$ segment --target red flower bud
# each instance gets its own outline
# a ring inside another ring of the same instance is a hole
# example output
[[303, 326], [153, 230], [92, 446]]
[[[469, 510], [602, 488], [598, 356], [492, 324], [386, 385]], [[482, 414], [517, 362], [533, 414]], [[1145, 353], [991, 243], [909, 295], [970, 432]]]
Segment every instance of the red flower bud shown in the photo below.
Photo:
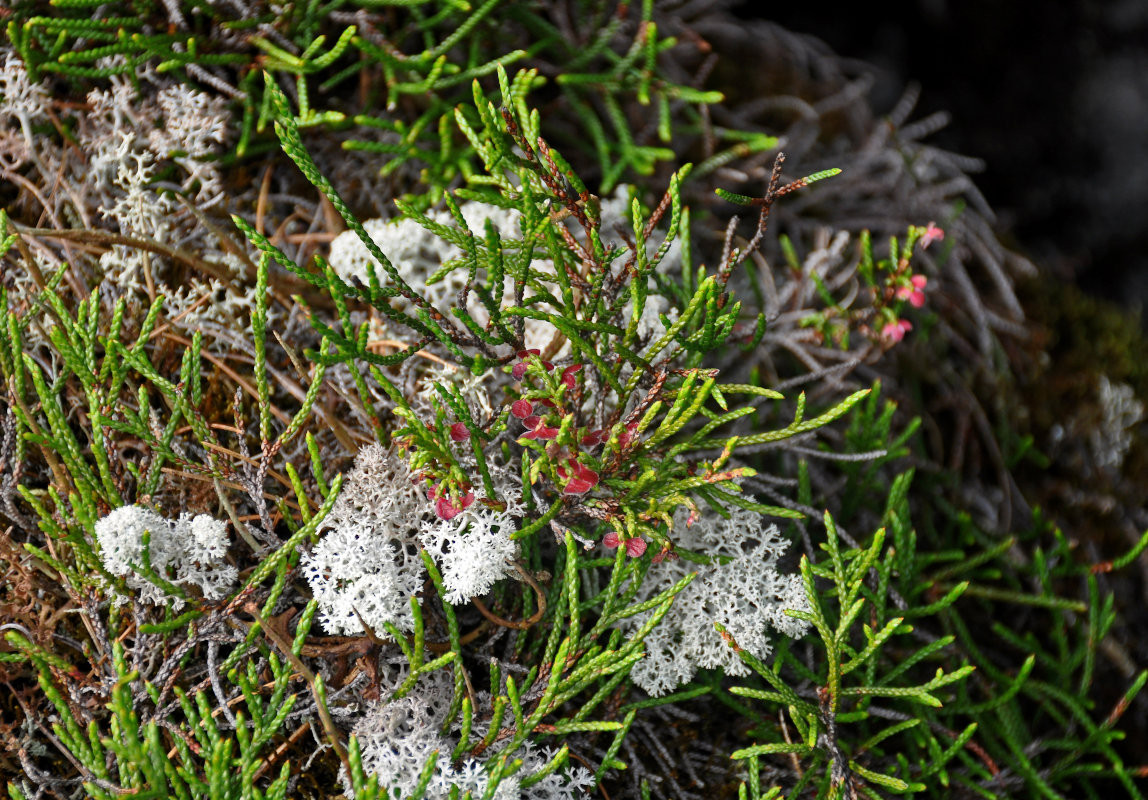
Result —
[[617, 532], [609, 532], [603, 537], [602, 542], [605, 546], [612, 549], [618, 547], [620, 541]]
[[529, 400], [519, 399], [512, 404], [511, 409], [511, 413], [516, 417], [520, 419], [525, 419], [531, 416], [533, 412], [533, 405]]
[[647, 544], [643, 539], [636, 537], [627, 540], [625, 544], [626, 550], [629, 557], [634, 558], [640, 557], [646, 552]]
[[470, 439], [471, 433], [464, 423], [461, 422], [453, 423], [450, 429], [450, 438], [455, 442], [461, 442]]

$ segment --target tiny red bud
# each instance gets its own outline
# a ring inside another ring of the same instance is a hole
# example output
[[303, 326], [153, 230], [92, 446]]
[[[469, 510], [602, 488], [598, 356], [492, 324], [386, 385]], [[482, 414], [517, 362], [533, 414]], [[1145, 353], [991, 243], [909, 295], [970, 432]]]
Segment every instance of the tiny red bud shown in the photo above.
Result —
[[455, 442], [461, 442], [470, 439], [471, 433], [464, 423], [461, 422], [453, 423], [450, 429], [450, 438]]
[[626, 541], [625, 545], [628, 557], [637, 558], [641, 556], [646, 552], [647, 544], [643, 539], [635, 537]]
[[605, 546], [612, 549], [618, 547], [620, 540], [618, 534], [615, 532], [609, 532], [603, 537], [602, 542]]

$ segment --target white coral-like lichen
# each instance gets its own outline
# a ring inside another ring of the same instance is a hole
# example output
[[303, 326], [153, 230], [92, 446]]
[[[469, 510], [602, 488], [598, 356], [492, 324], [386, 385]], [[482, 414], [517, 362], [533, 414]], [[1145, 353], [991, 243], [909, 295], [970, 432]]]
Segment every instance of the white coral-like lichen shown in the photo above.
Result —
[[22, 62], [13, 52], [6, 52], [0, 67], [0, 100], [4, 113], [13, 115], [24, 124], [46, 118], [49, 106], [50, 94], [42, 84], [32, 83]]
[[[476, 502], [451, 520], [440, 520], [420, 483], [400, 456], [375, 443], [361, 450], [339, 497], [323, 524], [324, 538], [303, 558], [302, 567], [319, 607], [321, 626], [331, 634], [359, 635], [363, 630], [360, 619], [382, 636], [386, 622], [407, 633], [414, 630], [409, 601], [422, 584], [426, 572], [419, 550], [424, 547], [442, 571], [447, 603], [458, 604], [489, 591], [495, 582], [509, 575], [518, 549], [508, 536], [515, 528], [513, 516], [521, 511], [513, 501], [501, 512]], [[497, 484], [516, 488], [497, 464], [490, 467]]]
[[493, 510], [476, 503], [451, 520], [439, 520], [436, 524], [424, 527], [420, 532], [420, 540], [442, 569], [447, 602], [454, 604], [464, 603], [472, 597], [487, 594], [496, 582], [508, 576], [512, 570], [510, 563], [517, 555], [517, 547], [509, 537], [515, 528], [511, 514]]
[[152, 570], [165, 580], [177, 585], [198, 587], [207, 599], [221, 600], [237, 582], [237, 569], [224, 561], [229, 541], [225, 524], [207, 515], [182, 514], [178, 520], [170, 520], [147, 508], [133, 505], [117, 508], [96, 523], [95, 533], [104, 567], [114, 575], [126, 578], [127, 585], [137, 592], [137, 600], [152, 604], [171, 604], [177, 610], [183, 606], [183, 601], [169, 596], [162, 588], [139, 574], [138, 570], [145, 567], [143, 534], [149, 533], [148, 561]]
[[[646, 638], [646, 657], [633, 668], [632, 680], [652, 695], [662, 695], [693, 678], [698, 668], [719, 668], [732, 675], [748, 675], [748, 668], [715, 630], [714, 623], [719, 621], [742, 649], [764, 660], [772, 650], [766, 628], [770, 627], [790, 637], [800, 637], [807, 631], [808, 623], [785, 615], [785, 609], [810, 610], [799, 575], [781, 574], [776, 567], [788, 544], [775, 525], [765, 526], [761, 514], [734, 508], [728, 519], [709, 514], [690, 526], [686, 525], [687, 512], [681, 509], [675, 516], [673, 532], [677, 546], [707, 555], [713, 563], [700, 566], [684, 559], [666, 560], [651, 566], [635, 599], [648, 600], [696, 570], [698, 576], [677, 595], [663, 621]], [[629, 627], [637, 628], [651, 616], [652, 610], [628, 619]]]
[[[421, 680], [417, 692], [397, 700], [372, 705], [356, 724], [352, 732], [358, 739], [364, 773], [377, 776], [386, 796], [400, 800], [411, 797], [427, 761], [437, 752], [437, 760], [424, 797], [428, 800], [447, 800], [455, 790], [460, 797], [470, 790], [475, 798], [485, 796], [489, 786], [489, 764], [501, 754], [493, 747], [485, 760], [465, 756], [452, 764], [451, 755], [457, 744], [455, 737], [441, 734], [452, 692], [447, 673], [438, 672]], [[568, 768], [564, 774], [552, 773], [529, 787], [521, 787], [522, 780], [541, 770], [554, 755], [554, 751], [526, 742], [512, 755], [524, 762], [515, 774], [500, 781], [493, 797], [497, 800], [572, 800], [583, 797], [593, 782], [593, 776], [583, 767]], [[351, 785], [347, 775], [340, 776], [345, 790], [350, 791]]]
[[319, 606], [322, 628], [332, 634], [358, 635], [364, 633], [361, 620], [382, 636], [386, 622], [405, 632], [414, 631], [409, 602], [423, 581], [424, 566], [418, 553], [417, 531], [432, 521], [427, 500], [414, 481], [405, 461], [376, 443], [361, 450], [339, 496], [323, 525], [326, 532], [317, 545], [303, 557], [302, 568]]
[[1132, 387], [1126, 384], [1110, 381], [1107, 376], [1101, 375], [1099, 381], [1099, 394], [1102, 416], [1100, 423], [1091, 433], [1091, 444], [1094, 458], [1100, 467], [1115, 473], [1121, 469], [1126, 455], [1131, 448], [1133, 439], [1132, 430], [1144, 417], [1144, 404], [1136, 398]]

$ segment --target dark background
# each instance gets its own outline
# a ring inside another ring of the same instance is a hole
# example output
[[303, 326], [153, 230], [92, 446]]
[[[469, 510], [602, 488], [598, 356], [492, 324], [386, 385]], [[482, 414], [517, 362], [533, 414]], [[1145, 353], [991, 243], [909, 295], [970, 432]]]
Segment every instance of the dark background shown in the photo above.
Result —
[[1148, 0], [1020, 0], [896, 0], [884, 3], [849, 3], [804, 0], [794, 3], [743, 2], [733, 10], [743, 18], [761, 17], [826, 41], [839, 55], [871, 62], [881, 70], [871, 98], [880, 112], [890, 109], [909, 81], [919, 82], [923, 89], [915, 118], [943, 109], [952, 113], [951, 124], [928, 140], [946, 149], [984, 159], [988, 168], [975, 179], [999, 217], [1000, 228], [1009, 244], [1028, 255], [1051, 277], [1075, 281], [1089, 292], [1139, 312], [1148, 302]]

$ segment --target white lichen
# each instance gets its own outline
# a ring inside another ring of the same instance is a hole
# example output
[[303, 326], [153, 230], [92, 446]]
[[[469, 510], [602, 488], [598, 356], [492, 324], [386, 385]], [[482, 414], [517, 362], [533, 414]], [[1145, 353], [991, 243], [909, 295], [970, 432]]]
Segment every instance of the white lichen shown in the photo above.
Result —
[[[357, 722], [352, 732], [358, 738], [364, 773], [377, 775], [387, 797], [403, 800], [412, 796], [427, 762], [437, 753], [437, 759], [424, 797], [428, 800], [447, 800], [455, 790], [460, 797], [470, 790], [475, 798], [486, 796], [490, 782], [490, 766], [501, 754], [497, 746], [490, 749], [482, 760], [465, 755], [454, 763], [450, 756], [457, 745], [457, 736], [441, 734], [452, 694], [451, 683], [445, 673], [439, 672], [421, 680], [416, 692], [388, 703], [373, 704]], [[515, 774], [500, 781], [493, 797], [497, 800], [571, 800], [584, 797], [593, 783], [593, 776], [584, 768], [576, 766], [546, 776], [529, 787], [522, 787], [523, 780], [541, 770], [555, 754], [553, 750], [526, 742], [512, 755], [524, 762]], [[351, 785], [347, 775], [341, 774], [344, 789], [349, 793]]]
[[1126, 384], [1111, 382], [1106, 375], [1100, 375], [1098, 391], [1102, 415], [1099, 425], [1092, 430], [1090, 443], [1095, 461], [1103, 470], [1118, 473], [1133, 442], [1132, 430], [1144, 417], [1145, 405], [1136, 398], [1132, 387]]
[[[375, 443], [361, 450], [338, 498], [323, 525], [323, 536], [315, 547], [303, 557], [302, 568], [319, 606], [319, 618], [325, 632], [357, 636], [364, 631], [360, 619], [380, 635], [385, 635], [385, 622], [406, 633], [414, 630], [409, 601], [425, 581], [425, 567], [419, 552], [424, 547], [442, 572], [447, 603], [460, 604], [489, 591], [495, 582], [511, 574], [518, 547], [509, 539], [519, 508], [513, 500], [506, 510], [496, 511], [477, 501], [449, 521], [438, 518], [426, 493], [428, 487], [412, 475], [405, 460]], [[497, 484], [515, 488], [511, 479], [496, 465], [490, 467]]]
[[[674, 520], [673, 535], [678, 546], [707, 555], [710, 565], [699, 565], [681, 558], [651, 565], [635, 600], [648, 600], [696, 570], [698, 576], [678, 594], [662, 622], [646, 638], [646, 656], [631, 671], [634, 682], [653, 696], [663, 695], [692, 679], [698, 668], [719, 668], [731, 675], [746, 675], [750, 670], [715, 630], [714, 623], [720, 622], [741, 648], [764, 660], [771, 651], [768, 627], [792, 637], [803, 637], [809, 625], [785, 614], [785, 609], [810, 610], [799, 575], [779, 573], [776, 564], [789, 545], [775, 525], [765, 526], [761, 514], [734, 508], [727, 519], [712, 513], [687, 526], [687, 509], [680, 509]], [[639, 627], [655, 612], [651, 610], [627, 620], [630, 630]]]
[[[184, 604], [180, 598], [171, 596], [160, 586], [144, 577], [140, 572], [148, 566], [165, 581], [184, 587], [195, 586], [210, 600], [222, 599], [237, 584], [237, 569], [224, 561], [229, 541], [225, 524], [207, 515], [182, 514], [178, 520], [170, 520], [147, 508], [133, 505], [115, 509], [96, 523], [95, 531], [100, 557], [106, 569], [114, 575], [125, 578], [128, 587], [134, 590], [139, 601], [157, 605], [170, 603], [178, 611]], [[144, 533], [149, 533], [148, 558], [144, 557]], [[120, 597], [116, 600], [122, 604], [128, 599]]]
[[331, 634], [358, 635], [364, 633], [360, 619], [382, 636], [386, 622], [405, 632], [414, 631], [409, 602], [423, 581], [424, 567], [418, 553], [417, 531], [433, 519], [426, 498], [414, 481], [405, 461], [376, 443], [361, 450], [337, 500], [323, 525], [324, 533], [318, 544], [303, 557], [301, 566], [319, 607], [319, 618], [324, 630]]

